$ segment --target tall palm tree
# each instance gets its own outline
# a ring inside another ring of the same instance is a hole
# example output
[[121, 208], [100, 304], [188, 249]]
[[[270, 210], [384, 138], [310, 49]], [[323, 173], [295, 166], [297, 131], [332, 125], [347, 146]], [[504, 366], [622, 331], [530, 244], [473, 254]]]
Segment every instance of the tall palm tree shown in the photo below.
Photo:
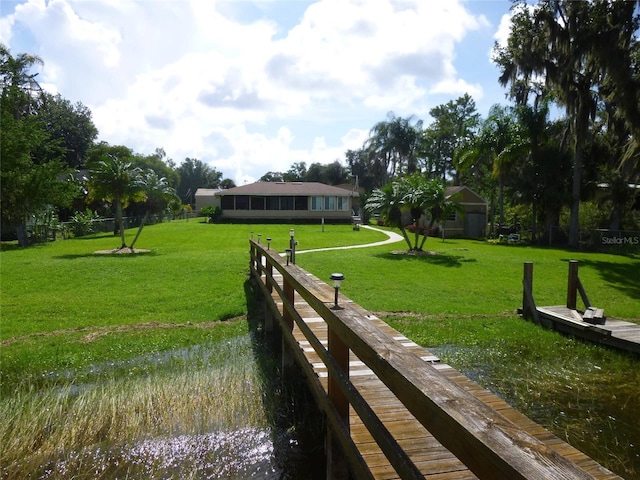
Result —
[[175, 199], [179, 199], [174, 188], [170, 187], [165, 177], [160, 177], [152, 170], [148, 170], [140, 175], [137, 180], [137, 186], [141, 188], [146, 198], [146, 211], [144, 217], [141, 222], [134, 238], [129, 247], [133, 251], [140, 234], [150, 214], [162, 211], [167, 205], [170, 200]]
[[[617, 2], [613, 0], [602, 0], [598, 2], [583, 2], [567, 0], [543, 0], [531, 8], [525, 0], [516, 0], [514, 4], [514, 13], [510, 35], [506, 47], [496, 47], [494, 58], [501, 68], [500, 83], [504, 85], [511, 84], [511, 95], [522, 105], [526, 104], [528, 85], [535, 83], [536, 77], [543, 77], [548, 88], [552, 90], [557, 102], [566, 109], [567, 118], [571, 118], [574, 142], [569, 246], [578, 247], [579, 227], [578, 219], [581, 189], [584, 150], [597, 109], [598, 90], [603, 78], [613, 70], [612, 62], [606, 59], [619, 50], [618, 43], [624, 36], [621, 32], [625, 30], [627, 36], [632, 34], [628, 24], [621, 20], [633, 15], [634, 6], [629, 7], [630, 2]], [[609, 43], [600, 35], [604, 33], [615, 41]], [[638, 101], [634, 92], [631, 97]]]
[[139, 179], [141, 172], [128, 158], [120, 158], [114, 155], [108, 154], [99, 159], [89, 167], [89, 198], [93, 200], [103, 199], [112, 202], [114, 209], [116, 224], [120, 232], [121, 240], [121, 249], [126, 248], [123, 215], [123, 210], [130, 201], [141, 200], [145, 198], [144, 190]]
[[461, 149], [459, 164], [462, 171], [472, 168], [475, 163], [487, 159], [492, 173], [492, 179], [498, 183], [498, 197], [499, 223], [504, 225], [504, 189], [513, 164], [528, 154], [529, 145], [523, 137], [517, 120], [511, 108], [495, 104], [490, 109], [487, 119], [483, 122], [478, 136]]
[[421, 139], [422, 125], [422, 120], [417, 120], [412, 116], [405, 118], [395, 116], [394, 112], [389, 112], [386, 121], [376, 123], [371, 130], [367, 145], [371, 151], [381, 158], [386, 165], [392, 178], [401, 173], [413, 174], [418, 171], [417, 154]]

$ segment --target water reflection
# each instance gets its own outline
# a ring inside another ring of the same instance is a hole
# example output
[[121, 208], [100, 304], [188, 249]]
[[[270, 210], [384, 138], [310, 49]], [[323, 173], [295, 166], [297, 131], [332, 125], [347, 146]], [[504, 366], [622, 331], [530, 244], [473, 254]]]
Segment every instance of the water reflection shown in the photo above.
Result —
[[275, 460], [271, 431], [252, 428], [247, 428], [229, 432], [216, 432], [199, 435], [182, 435], [174, 438], [152, 439], [118, 449], [98, 449], [71, 456], [46, 471], [41, 479], [59, 478], [72, 473], [79, 463], [92, 463], [103, 478], [113, 476], [117, 479], [117, 474], [123, 472], [139, 478], [248, 479], [263, 479], [284, 478], [284, 473]]

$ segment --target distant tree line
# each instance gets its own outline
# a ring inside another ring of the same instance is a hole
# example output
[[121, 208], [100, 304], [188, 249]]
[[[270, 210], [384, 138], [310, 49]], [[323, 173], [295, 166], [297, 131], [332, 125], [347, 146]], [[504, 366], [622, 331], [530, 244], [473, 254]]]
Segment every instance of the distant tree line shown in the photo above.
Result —
[[312, 163], [307, 169], [306, 162], [296, 162], [285, 172], [276, 172], [270, 171], [263, 175], [259, 180], [265, 182], [318, 182], [330, 185], [338, 185], [350, 182], [350, 170], [345, 166], [341, 164], [338, 159], [329, 164]]
[[[578, 247], [580, 228], [640, 229], [639, 207], [640, 179], [640, 48], [637, 35], [640, 24], [639, 1], [614, 1], [582, 2], [555, 0], [540, 1], [532, 5], [523, 0], [512, 0], [513, 21], [506, 46], [494, 45], [493, 57], [500, 70], [499, 81], [507, 90], [511, 105], [493, 105], [485, 119], [477, 113], [474, 101], [468, 94], [430, 110], [433, 121], [427, 125], [412, 116], [405, 118], [389, 113], [387, 119], [374, 125], [363, 148], [346, 152], [346, 162], [352, 175], [358, 175], [359, 185], [371, 191], [382, 188], [405, 176], [419, 174], [428, 179], [439, 179], [450, 184], [468, 186], [489, 200], [491, 224], [526, 224], [535, 239], [549, 239], [551, 231], [566, 223], [568, 245]], [[564, 110], [564, 117], [550, 115], [557, 110]]]
[[[412, 185], [432, 197], [443, 190], [434, 183], [468, 186], [489, 201], [491, 226], [519, 225], [530, 230], [533, 239], [550, 239], [552, 230], [566, 224], [567, 244], [577, 247], [581, 228], [639, 229], [638, 204], [640, 177], [640, 49], [637, 34], [640, 23], [640, 2], [607, 0], [588, 2], [545, 0], [530, 5], [524, 0], [512, 0], [512, 23], [507, 43], [493, 47], [493, 58], [500, 71], [498, 82], [507, 88], [508, 105], [493, 105], [485, 119], [478, 113], [474, 99], [467, 94], [429, 110], [430, 124], [413, 116], [404, 118], [390, 112], [385, 119], [373, 125], [363, 147], [345, 152], [345, 159], [328, 164], [296, 162], [285, 172], [266, 172], [259, 180], [320, 182], [332, 185], [352, 182], [380, 201], [384, 193], [404, 191]], [[178, 166], [160, 148], [150, 155], [140, 155], [125, 147], [96, 142], [98, 133], [85, 106], [42, 92], [31, 69], [43, 60], [27, 53], [14, 56], [0, 45], [1, 117], [1, 202], [3, 235], [9, 226], [20, 231], [27, 218], [52, 205], [59, 208], [60, 216], [69, 216], [92, 201], [91, 208], [98, 207], [101, 202], [89, 193], [76, 172], [74, 181], [63, 182], [59, 179], [112, 156], [155, 174], [175, 190], [180, 204], [194, 205], [196, 188], [234, 187], [233, 182], [198, 159], [187, 158]], [[124, 207], [142, 214], [148, 208], [135, 198]]]
[[[4, 45], [0, 45], [0, 85], [2, 89], [0, 100], [0, 203], [3, 240], [16, 236], [22, 246], [28, 243], [26, 224], [45, 215], [48, 221], [65, 221], [87, 210], [92, 219], [95, 211], [98, 215], [122, 217], [123, 213], [147, 217], [151, 214], [168, 210], [178, 214], [184, 206], [195, 204], [195, 191], [199, 188], [233, 187], [234, 183], [229, 179], [222, 179], [222, 173], [198, 159], [186, 158], [179, 166], [160, 148], [150, 155], [138, 154], [126, 146], [97, 141], [98, 131], [92, 120], [91, 111], [80, 102], [74, 104], [60, 95], [53, 95], [42, 90], [32, 69], [43, 64], [41, 57], [28, 54], [13, 55]], [[131, 192], [116, 193], [125, 179]], [[102, 175], [102, 184], [92, 181]]]

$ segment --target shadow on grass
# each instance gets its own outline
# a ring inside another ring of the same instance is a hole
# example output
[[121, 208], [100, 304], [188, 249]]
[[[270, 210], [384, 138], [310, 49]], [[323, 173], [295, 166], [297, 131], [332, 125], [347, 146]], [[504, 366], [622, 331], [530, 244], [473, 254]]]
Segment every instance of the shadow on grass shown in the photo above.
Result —
[[325, 479], [326, 458], [323, 445], [326, 427], [324, 416], [317, 407], [312, 394], [305, 382], [303, 373], [300, 369], [285, 383], [282, 378], [281, 363], [281, 338], [279, 333], [266, 334], [264, 330], [264, 312], [259, 299], [261, 294], [253, 289], [252, 283], [248, 279], [244, 284], [247, 307], [247, 317], [254, 355], [264, 387], [263, 404], [273, 432], [274, 453], [277, 464], [283, 468], [280, 478], [287, 479], [305, 478], [311, 480]]
[[17, 242], [0, 242], [0, 251], [4, 252], [5, 251], [23, 251], [29, 249], [33, 249], [42, 248], [46, 243], [36, 243], [30, 244], [25, 247], [20, 246]]
[[374, 254], [375, 257], [386, 260], [423, 262], [427, 264], [437, 265], [447, 267], [461, 267], [465, 263], [477, 262], [476, 258], [467, 258], [463, 256], [444, 254], [439, 253], [434, 255], [425, 254], [423, 255], [403, 254], [384, 253]]
[[101, 258], [101, 257], [106, 259], [111, 258], [126, 258], [130, 259], [135, 257], [146, 256], [155, 256], [159, 255], [156, 251], [152, 250], [151, 251], [137, 252], [133, 254], [129, 253], [124, 254], [122, 253], [100, 253], [90, 252], [83, 254], [67, 254], [52, 256], [56, 259], [70, 260], [74, 260], [86, 258]]
[[[583, 259], [579, 261], [579, 266], [588, 266], [596, 270], [600, 278], [606, 283], [617, 290], [624, 293], [632, 298], [640, 299], [640, 261], [621, 264], [597, 260], [585, 260]], [[589, 292], [589, 285], [584, 285], [586, 291]], [[567, 258], [566, 262], [570, 262]]]

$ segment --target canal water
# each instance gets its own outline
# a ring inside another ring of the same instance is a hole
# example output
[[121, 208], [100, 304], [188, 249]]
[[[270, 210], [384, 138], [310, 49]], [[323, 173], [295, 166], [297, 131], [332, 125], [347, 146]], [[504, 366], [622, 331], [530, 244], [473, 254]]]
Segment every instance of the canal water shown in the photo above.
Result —
[[[141, 434], [137, 440], [120, 441], [112, 439], [102, 444], [75, 448], [60, 453], [58, 458], [50, 459], [36, 468], [36, 474], [22, 478], [60, 479], [85, 477], [107, 479], [134, 478], [163, 479], [283, 479], [320, 479], [325, 477], [324, 434], [326, 428], [324, 421], [302, 380], [286, 386], [280, 381], [278, 356], [261, 340], [256, 341], [251, 334], [218, 343], [148, 355], [118, 364], [93, 365], [88, 372], [64, 372], [59, 380], [74, 382], [71, 388], [61, 387], [69, 397], [79, 397], [107, 377], [120, 376], [133, 371], [144, 377], [158, 378], [159, 383], [164, 378], [183, 375], [185, 369], [195, 372], [203, 369], [217, 372], [228, 384], [245, 383], [241, 388], [234, 387], [226, 390], [224, 402], [216, 401], [216, 411], [207, 422], [222, 428], [194, 432], [193, 423], [203, 424], [202, 419], [194, 422], [190, 415], [183, 415], [184, 407], [176, 405], [176, 420], [169, 430], [186, 433], [171, 435]], [[237, 397], [235, 391], [239, 395], [254, 394], [258, 400], [247, 401]], [[191, 410], [196, 411], [199, 407], [196, 402]], [[222, 388], [210, 395], [221, 394]], [[77, 383], [81, 378], [87, 383]]]

